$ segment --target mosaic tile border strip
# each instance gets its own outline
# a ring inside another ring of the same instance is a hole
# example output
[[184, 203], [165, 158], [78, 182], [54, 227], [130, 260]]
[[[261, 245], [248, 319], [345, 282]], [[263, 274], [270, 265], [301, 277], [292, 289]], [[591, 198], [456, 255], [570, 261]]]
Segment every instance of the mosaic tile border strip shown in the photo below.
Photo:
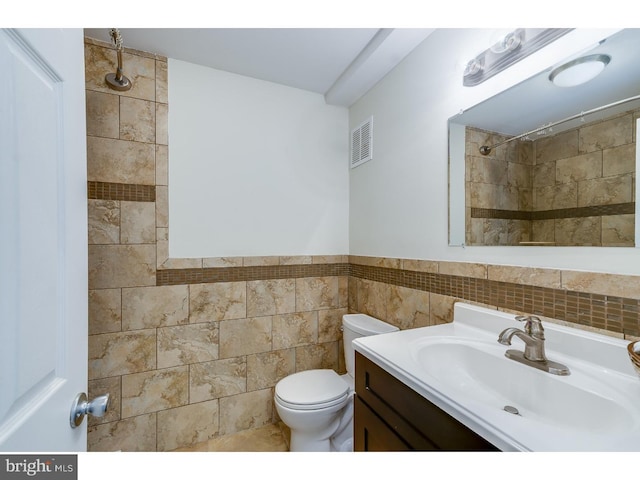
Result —
[[156, 276], [156, 286], [192, 284], [248, 281], [329, 276], [348, 276], [350, 271], [350, 265], [346, 263], [338, 263], [334, 264], [311, 264], [264, 266], [202, 268], [174, 269], [158, 270]]
[[616, 204], [563, 209], [542, 211], [532, 212], [532, 220], [556, 219], [561, 218], [572, 218], [598, 216], [603, 216], [629, 214], [635, 214], [635, 202], [630, 202], [626, 203]]
[[524, 211], [493, 209], [475, 208], [471, 208], [471, 218], [477, 218], [511, 219], [516, 220], [536, 220], [557, 219], [615, 215], [630, 214], [635, 214], [635, 202], [629, 202], [618, 204], [592, 206], [540, 211]]
[[524, 312], [633, 336], [640, 336], [640, 300], [610, 295], [595, 294], [469, 277], [345, 263], [330, 264], [311, 264], [291, 265], [177, 269], [157, 270], [156, 286], [249, 281], [330, 276], [347, 276], [414, 289], [512, 310]]
[[471, 207], [471, 217], [474, 218], [506, 219], [515, 220], [521, 220], [532, 221], [532, 212], [526, 211], [513, 210], [493, 209], [479, 208]]
[[640, 300], [614, 296], [587, 293], [475, 278], [351, 264], [350, 275], [357, 278], [415, 289], [512, 310], [524, 312], [629, 335], [640, 336]]
[[156, 187], [150, 185], [128, 184], [113, 183], [93, 181], [87, 181], [88, 199], [109, 200], [136, 201], [139, 202], [156, 202]]

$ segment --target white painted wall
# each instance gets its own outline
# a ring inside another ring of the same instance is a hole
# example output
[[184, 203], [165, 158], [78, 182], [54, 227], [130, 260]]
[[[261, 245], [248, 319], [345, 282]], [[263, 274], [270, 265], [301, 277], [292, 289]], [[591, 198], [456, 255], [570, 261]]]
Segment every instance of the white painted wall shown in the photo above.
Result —
[[270, 255], [320, 255], [348, 253], [348, 112], [346, 108], [326, 105], [321, 95], [180, 61], [169, 59], [169, 248], [170, 258]]
[[379, 83], [350, 108], [349, 117], [350, 129], [372, 115], [374, 119], [373, 160], [350, 171], [350, 254], [530, 266], [630, 274], [640, 274], [640, 250], [631, 248], [573, 247], [448, 247], [448, 205], [447, 119], [462, 110], [470, 107], [587, 47], [615, 31], [608, 30], [577, 29], [477, 87], [462, 87], [462, 72], [466, 62], [495, 41], [495, 31], [487, 29], [438, 29]]

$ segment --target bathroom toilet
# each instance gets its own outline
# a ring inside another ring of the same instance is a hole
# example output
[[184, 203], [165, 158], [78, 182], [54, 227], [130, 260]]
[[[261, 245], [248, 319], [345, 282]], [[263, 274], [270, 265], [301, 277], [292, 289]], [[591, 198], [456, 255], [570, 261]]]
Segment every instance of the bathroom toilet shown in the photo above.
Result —
[[291, 432], [290, 451], [351, 451], [353, 447], [353, 405], [355, 362], [355, 352], [351, 343], [355, 338], [397, 331], [397, 327], [364, 314], [348, 314], [343, 316], [342, 322], [344, 351], [347, 374], [339, 375], [332, 369], [316, 369], [299, 372], [285, 377], [276, 384], [274, 400], [279, 417], [289, 428]]

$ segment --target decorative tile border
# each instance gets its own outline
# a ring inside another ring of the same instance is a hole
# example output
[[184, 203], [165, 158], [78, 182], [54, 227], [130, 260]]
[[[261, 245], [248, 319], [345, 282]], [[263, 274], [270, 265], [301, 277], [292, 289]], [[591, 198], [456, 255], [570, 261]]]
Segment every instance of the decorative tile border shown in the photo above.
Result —
[[335, 264], [317, 264], [283, 265], [254, 266], [238, 267], [169, 269], [158, 270], [156, 276], [156, 286], [228, 282], [248, 281], [295, 278], [335, 276], [349, 276], [349, 263], [337, 263]]
[[524, 312], [627, 335], [640, 336], [640, 299], [546, 287], [449, 274], [365, 265], [353, 263], [274, 265], [260, 266], [204, 268], [172, 269], [157, 270], [156, 282], [157, 286], [295, 278], [337, 276], [346, 276], [419, 290], [512, 310]]
[[91, 181], [87, 181], [88, 199], [133, 201], [142, 202], [156, 202], [156, 187], [149, 185], [126, 184]]
[[520, 311], [633, 336], [640, 336], [640, 300], [636, 299], [520, 284], [477, 278], [354, 264], [350, 264], [350, 276], [357, 278], [415, 289], [512, 310]]
[[471, 218], [485, 218], [500, 219], [523, 220], [532, 221], [532, 212], [528, 211], [511, 210], [497, 209], [481, 208], [471, 207]]
[[601, 216], [631, 214], [635, 213], [635, 202], [628, 202], [619, 204], [582, 207], [559, 209], [540, 211], [524, 211], [477, 208], [471, 208], [471, 218], [479, 218], [512, 219], [517, 220], [539, 220]]
[[629, 202], [620, 204], [606, 205], [602, 205], [583, 207], [532, 212], [532, 220], [537, 220], [586, 217], [597, 216], [604, 216], [628, 214], [635, 214], [635, 202]]

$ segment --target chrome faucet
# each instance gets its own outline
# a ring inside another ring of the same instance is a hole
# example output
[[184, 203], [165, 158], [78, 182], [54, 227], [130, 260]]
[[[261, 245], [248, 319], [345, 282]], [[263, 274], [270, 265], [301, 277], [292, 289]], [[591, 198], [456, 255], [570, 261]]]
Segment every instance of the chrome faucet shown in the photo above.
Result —
[[544, 336], [544, 329], [540, 319], [535, 316], [515, 316], [516, 321], [525, 321], [524, 331], [513, 327], [504, 330], [499, 334], [498, 342], [504, 345], [511, 345], [511, 340], [514, 335], [521, 339], [525, 344], [525, 350], [523, 354], [525, 359], [533, 361], [546, 361], [544, 346], [545, 337]]
[[570, 374], [569, 369], [564, 365], [546, 359], [544, 342], [545, 342], [544, 330], [541, 320], [535, 316], [516, 316], [515, 320], [525, 322], [524, 331], [513, 327], [503, 330], [499, 335], [498, 342], [504, 345], [511, 345], [511, 340], [515, 336], [521, 339], [525, 344], [524, 352], [509, 349], [505, 352], [505, 356], [519, 362], [545, 371], [553, 374], [562, 375], [566, 375]]

